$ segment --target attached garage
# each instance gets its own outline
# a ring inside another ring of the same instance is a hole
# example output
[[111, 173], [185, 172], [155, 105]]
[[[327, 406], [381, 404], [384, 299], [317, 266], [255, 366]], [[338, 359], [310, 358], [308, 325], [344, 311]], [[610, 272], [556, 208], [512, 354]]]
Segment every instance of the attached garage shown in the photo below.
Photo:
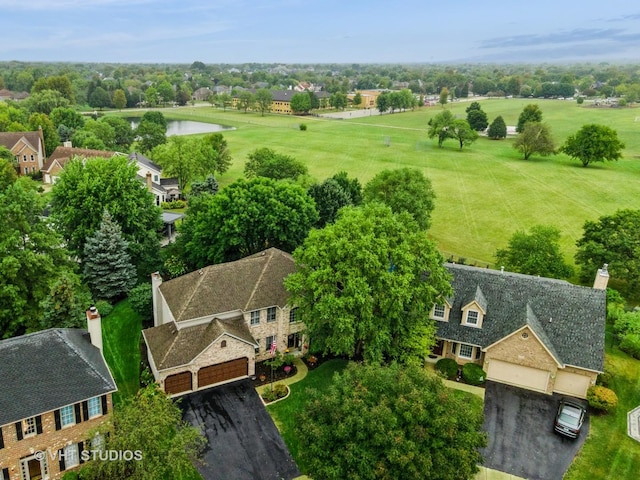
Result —
[[581, 398], [586, 398], [587, 390], [591, 384], [591, 378], [587, 376], [558, 370], [554, 386], [554, 392], [573, 396]]
[[167, 394], [176, 394], [192, 390], [192, 376], [191, 372], [182, 372], [180, 373], [174, 374], [167, 377], [164, 384], [165, 385], [164, 389]]
[[490, 359], [487, 374], [487, 379], [512, 385], [518, 387], [529, 389], [542, 392], [547, 392], [549, 376], [549, 371], [519, 365], [494, 359]]
[[245, 357], [238, 359], [226, 362], [201, 368], [198, 372], [198, 388], [199, 388], [240, 377], [244, 377], [248, 375], [248, 367], [249, 359]]

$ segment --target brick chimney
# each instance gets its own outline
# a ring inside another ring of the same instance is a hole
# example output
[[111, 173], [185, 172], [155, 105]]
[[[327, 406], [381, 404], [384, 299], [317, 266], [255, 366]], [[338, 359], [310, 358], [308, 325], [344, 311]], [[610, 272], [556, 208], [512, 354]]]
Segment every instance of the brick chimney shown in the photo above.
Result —
[[606, 290], [609, 278], [608, 268], [608, 264], [604, 264], [602, 268], [597, 270], [597, 274], [594, 281], [593, 288], [595, 289]]
[[146, 184], [147, 188], [151, 193], [152, 189], [152, 176], [151, 172], [147, 172], [146, 175]]
[[162, 311], [162, 306], [160, 302], [159, 295], [159, 288], [162, 283], [162, 278], [158, 272], [151, 273], [152, 287], [153, 315], [154, 317], [154, 326], [159, 326], [163, 324]]
[[95, 346], [102, 352], [103, 350], [102, 334], [101, 323], [101, 317], [96, 307], [92, 306], [86, 311], [87, 321], [87, 329], [90, 335], [91, 343]]

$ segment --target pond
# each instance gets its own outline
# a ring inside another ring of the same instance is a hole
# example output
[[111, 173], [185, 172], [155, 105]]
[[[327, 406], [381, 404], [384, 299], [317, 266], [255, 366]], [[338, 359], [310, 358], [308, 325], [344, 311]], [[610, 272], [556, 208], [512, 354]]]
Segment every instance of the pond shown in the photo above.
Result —
[[[189, 135], [194, 134], [218, 132], [231, 130], [235, 130], [235, 127], [187, 120], [167, 120], [167, 136], [180, 135]], [[138, 126], [140, 119], [139, 117], [130, 117], [126, 119], [131, 123], [131, 125], [134, 129]]]

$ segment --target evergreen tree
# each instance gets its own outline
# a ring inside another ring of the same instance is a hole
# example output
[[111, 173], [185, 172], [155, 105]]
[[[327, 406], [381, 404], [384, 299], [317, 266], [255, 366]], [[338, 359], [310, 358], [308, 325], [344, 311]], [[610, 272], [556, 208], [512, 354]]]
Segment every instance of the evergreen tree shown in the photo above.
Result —
[[502, 139], [506, 138], [507, 132], [507, 128], [504, 120], [502, 116], [497, 116], [494, 120], [489, 127], [488, 132], [488, 137], [491, 139]]
[[41, 303], [42, 312], [41, 325], [43, 329], [60, 327], [67, 328], [83, 327], [85, 324], [85, 313], [91, 302], [91, 297], [86, 287], [81, 284], [77, 275], [72, 272], [63, 272], [51, 288], [49, 296]]
[[109, 212], [105, 208], [100, 227], [96, 232], [87, 239], [84, 249], [84, 277], [95, 299], [114, 300], [126, 295], [136, 282], [136, 271], [131, 261], [128, 251], [128, 242], [123, 238], [121, 228], [112, 218]]
[[488, 125], [487, 115], [482, 109], [479, 102], [472, 102], [470, 106], [466, 109], [467, 115], [467, 120], [469, 124], [474, 130], [478, 131], [482, 131], [486, 129]]

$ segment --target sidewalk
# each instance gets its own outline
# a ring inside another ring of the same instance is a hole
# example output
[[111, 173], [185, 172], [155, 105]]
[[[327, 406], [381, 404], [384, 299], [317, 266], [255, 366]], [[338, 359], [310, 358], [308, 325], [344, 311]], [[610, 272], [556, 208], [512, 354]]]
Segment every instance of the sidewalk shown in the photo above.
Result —
[[[297, 371], [295, 375], [274, 382], [274, 385], [279, 384], [291, 385], [292, 384], [300, 381], [305, 378], [308, 372], [308, 369], [305, 363], [297, 356], [294, 361], [294, 366], [296, 367]], [[267, 388], [271, 388], [272, 383], [268, 383], [255, 388], [260, 396]]]

